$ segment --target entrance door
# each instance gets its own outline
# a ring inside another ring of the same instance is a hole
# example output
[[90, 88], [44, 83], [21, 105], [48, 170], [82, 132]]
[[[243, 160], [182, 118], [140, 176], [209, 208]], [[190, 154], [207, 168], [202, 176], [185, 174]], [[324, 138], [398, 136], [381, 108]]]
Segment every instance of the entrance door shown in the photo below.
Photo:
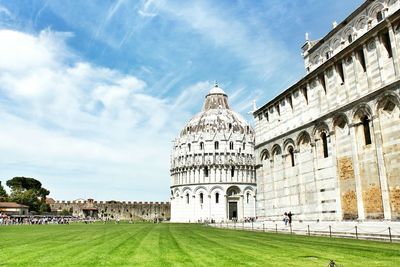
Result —
[[238, 202], [229, 202], [229, 220], [236, 219], [238, 218], [237, 203]]

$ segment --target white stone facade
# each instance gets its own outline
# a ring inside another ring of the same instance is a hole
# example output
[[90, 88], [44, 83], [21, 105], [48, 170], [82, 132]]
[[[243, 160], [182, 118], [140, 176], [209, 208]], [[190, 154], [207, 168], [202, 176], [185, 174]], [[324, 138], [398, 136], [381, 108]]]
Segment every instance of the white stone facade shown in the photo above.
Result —
[[254, 145], [254, 131], [241, 116], [230, 109], [227, 96], [224, 91], [215, 85], [206, 97], [202, 111], [191, 119], [182, 130], [179, 138], [174, 141], [171, 159], [171, 222], [195, 222], [208, 220], [223, 221], [235, 219], [241, 220], [247, 217], [255, 217], [256, 201], [256, 187]]
[[281, 219], [284, 212], [291, 211], [297, 220], [372, 220], [377, 219], [400, 220], [400, 19], [400, 0], [379, 0], [365, 2], [347, 18], [324, 37], [318, 41], [307, 40], [303, 48], [303, 53], [307, 75], [292, 86], [254, 112], [256, 123], [256, 139], [255, 153], [257, 161], [257, 216], [266, 219]]

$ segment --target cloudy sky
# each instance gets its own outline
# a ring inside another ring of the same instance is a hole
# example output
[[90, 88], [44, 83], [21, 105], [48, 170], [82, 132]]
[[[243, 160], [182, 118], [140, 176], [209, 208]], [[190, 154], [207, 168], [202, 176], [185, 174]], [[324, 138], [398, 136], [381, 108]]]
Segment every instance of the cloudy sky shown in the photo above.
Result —
[[305, 73], [300, 52], [305, 32], [309, 32], [312, 39], [320, 38], [329, 31], [334, 20], [341, 21], [364, 1], [360, 0], [273, 0], [255, 1], [231, 0], [175, 1], [171, 0], [67, 1], [0, 0], [0, 179], [2, 183], [15, 176], [37, 177], [51, 192], [52, 198], [69, 200], [92, 197], [99, 200], [112, 200], [164, 201], [169, 199], [169, 156], [172, 141], [178, 134], [182, 126], [201, 108], [204, 97], [216, 79], [228, 94], [231, 105], [251, 122], [252, 118], [249, 114], [254, 98], [260, 106], [299, 79]]

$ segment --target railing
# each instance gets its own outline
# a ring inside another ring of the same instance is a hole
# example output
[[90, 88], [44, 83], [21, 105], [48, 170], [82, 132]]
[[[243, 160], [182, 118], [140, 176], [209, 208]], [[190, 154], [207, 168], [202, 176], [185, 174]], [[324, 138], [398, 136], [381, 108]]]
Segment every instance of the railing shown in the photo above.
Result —
[[309, 236], [320, 236], [339, 237], [361, 239], [366, 239], [379, 240], [393, 242], [400, 242], [400, 225], [397, 227], [380, 225], [370, 226], [365, 226], [356, 225], [343, 228], [344, 225], [340, 225], [336, 224], [328, 225], [298, 224], [289, 224], [285, 226], [280, 224], [253, 222], [249, 223], [239, 222], [220, 222], [216, 223], [208, 224], [209, 226], [228, 229], [275, 233], [292, 234], [297, 234]]

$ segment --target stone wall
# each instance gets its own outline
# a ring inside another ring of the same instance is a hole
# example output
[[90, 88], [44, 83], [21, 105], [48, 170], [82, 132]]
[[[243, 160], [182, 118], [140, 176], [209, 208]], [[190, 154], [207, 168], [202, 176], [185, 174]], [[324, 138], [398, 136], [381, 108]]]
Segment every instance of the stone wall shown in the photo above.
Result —
[[[305, 220], [351, 220], [400, 219], [400, 73], [400, 20], [399, 1], [366, 1], [348, 17], [339, 29], [333, 29], [321, 42], [310, 44], [304, 48], [308, 54], [308, 74], [297, 83], [254, 112], [256, 123], [256, 147], [258, 192], [257, 197], [258, 204], [257, 215], [262, 218], [281, 219], [283, 213], [290, 211], [296, 214], [296, 219]], [[322, 50], [333, 45], [326, 56]], [[351, 31], [351, 42], [347, 37], [349, 27]], [[320, 60], [310, 60], [319, 54]], [[340, 45], [336, 47], [336, 39], [341, 40]]]
[[148, 202], [102, 201], [96, 201], [92, 199], [87, 200], [67, 201], [56, 201], [50, 204], [52, 211], [60, 212], [64, 210], [71, 212], [74, 216], [85, 217], [89, 216], [107, 219], [111, 219], [149, 221], [156, 219], [169, 220], [170, 218], [170, 202]]

